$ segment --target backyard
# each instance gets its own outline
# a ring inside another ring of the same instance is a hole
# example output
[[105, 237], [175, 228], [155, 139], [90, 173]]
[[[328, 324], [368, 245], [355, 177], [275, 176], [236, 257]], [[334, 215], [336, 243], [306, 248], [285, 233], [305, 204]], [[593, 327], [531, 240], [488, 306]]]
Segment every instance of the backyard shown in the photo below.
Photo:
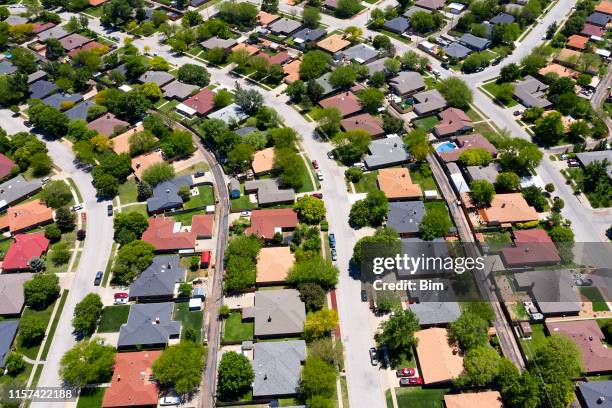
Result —
[[122, 324], [127, 323], [130, 307], [129, 305], [120, 305], [118, 306], [110, 306], [103, 309], [101, 318], [98, 330], [99, 333], [103, 333], [118, 332]]
[[592, 307], [594, 312], [598, 312], [609, 311], [607, 304], [600, 291], [597, 287], [580, 287], [579, 291], [583, 298], [585, 298], [592, 303]]
[[356, 193], [367, 193], [378, 189], [377, 184], [377, 179], [378, 171], [374, 171], [370, 172], [367, 172], [363, 174], [360, 180], [356, 183], [354, 185]]
[[183, 339], [186, 329], [193, 329], [196, 333], [198, 342], [201, 342], [202, 331], [203, 311], [189, 311], [189, 302], [182, 302], [175, 305], [175, 319], [180, 321], [182, 325], [181, 339]]
[[523, 350], [528, 359], [533, 359], [535, 355], [536, 350], [543, 345], [546, 340], [546, 335], [544, 331], [544, 324], [531, 324], [532, 332], [531, 339], [521, 339], [520, 343]]
[[431, 115], [433, 116], [430, 116], [419, 119], [413, 121], [413, 125], [417, 128], [427, 132], [431, 131], [439, 122], [439, 120], [435, 115]]
[[105, 388], [98, 387], [96, 388], [85, 388], [80, 394], [78, 401], [77, 408], [98, 408], [102, 406], [102, 402], [105, 392]]
[[212, 185], [203, 185], [197, 187], [199, 194], [191, 197], [184, 205], [184, 209], [189, 209], [201, 207], [214, 204], [214, 194]]
[[[444, 407], [443, 398], [445, 394], [450, 390], [448, 389], [425, 389], [421, 387], [408, 387], [406, 388], [395, 388], [396, 397], [399, 408], [410, 408], [414, 407], [423, 408], [440, 408]], [[387, 407], [393, 407], [390, 391], [387, 391], [386, 397], [387, 401]]]
[[136, 202], [137, 200], [137, 190], [136, 183], [134, 178], [130, 178], [124, 183], [119, 186], [119, 199], [122, 205], [129, 203]]
[[432, 175], [432, 171], [427, 163], [421, 163], [409, 169], [411, 179], [413, 183], [419, 184], [423, 191], [428, 190], [438, 190], [436, 183]]
[[222, 342], [228, 344], [236, 344], [244, 341], [253, 339], [254, 323], [250, 322], [244, 323], [240, 312], [232, 312], [225, 321]]

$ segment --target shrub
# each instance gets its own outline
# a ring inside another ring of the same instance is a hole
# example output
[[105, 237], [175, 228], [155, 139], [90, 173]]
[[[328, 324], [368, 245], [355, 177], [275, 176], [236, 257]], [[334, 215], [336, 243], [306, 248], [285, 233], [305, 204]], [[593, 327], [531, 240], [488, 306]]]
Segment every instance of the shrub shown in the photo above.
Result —
[[530, 221], [521, 223], [517, 223], [515, 226], [519, 229], [528, 229], [537, 227], [539, 225], [539, 221], [537, 221], [533, 220], [535, 221]]

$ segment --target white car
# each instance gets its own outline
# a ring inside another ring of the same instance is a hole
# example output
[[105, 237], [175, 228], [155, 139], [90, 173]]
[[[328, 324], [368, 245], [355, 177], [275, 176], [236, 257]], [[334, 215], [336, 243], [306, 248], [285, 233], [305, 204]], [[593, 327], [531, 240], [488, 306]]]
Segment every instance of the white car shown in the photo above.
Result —
[[243, 211], [240, 213], [240, 217], [246, 218], [250, 217], [251, 213], [250, 211]]
[[72, 207], [72, 210], [76, 212], [77, 211], [79, 211], [83, 209], [83, 208], [82, 204], [77, 204]]
[[319, 169], [316, 173], [318, 180], [320, 181], [324, 180], [323, 172], [320, 170]]
[[128, 303], [128, 299], [126, 298], [116, 298], [113, 303], [116, 305], [124, 305]]

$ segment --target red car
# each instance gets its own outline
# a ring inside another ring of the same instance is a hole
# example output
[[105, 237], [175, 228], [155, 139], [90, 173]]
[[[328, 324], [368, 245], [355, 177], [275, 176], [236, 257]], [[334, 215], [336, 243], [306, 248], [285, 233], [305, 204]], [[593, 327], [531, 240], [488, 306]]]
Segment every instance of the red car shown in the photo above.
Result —
[[399, 377], [410, 377], [414, 376], [415, 372], [414, 368], [401, 368], [396, 371], [396, 376]]
[[128, 293], [124, 292], [118, 292], [120, 293], [115, 293], [114, 296], [115, 299], [121, 299], [128, 298]]
[[312, 193], [311, 196], [317, 198], [321, 199], [323, 198], [323, 194], [321, 193]]
[[412, 386], [421, 385], [423, 382], [421, 377], [412, 377], [408, 378], [400, 378], [399, 382], [400, 386]]
[[314, 161], [313, 159], [312, 164], [314, 168], [314, 169], [318, 169], [319, 165], [318, 167], [318, 163], [315, 159]]

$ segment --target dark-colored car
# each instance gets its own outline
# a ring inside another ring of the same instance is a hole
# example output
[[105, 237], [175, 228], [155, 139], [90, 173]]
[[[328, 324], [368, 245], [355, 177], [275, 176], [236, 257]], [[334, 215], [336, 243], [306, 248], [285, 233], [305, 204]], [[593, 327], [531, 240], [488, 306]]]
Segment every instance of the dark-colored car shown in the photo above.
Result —
[[445, 69], [449, 69], [450, 67], [449, 63], [445, 62], [444, 61], [441, 65], [441, 67]]
[[101, 282], [103, 275], [102, 271], [98, 271], [95, 276], [94, 283], [95, 286], [99, 286], [101, 283]]
[[373, 366], [377, 366], [379, 364], [378, 355], [377, 349], [373, 347], [369, 349], [369, 352], [371, 363]]
[[314, 169], [318, 169], [319, 168], [318, 163], [315, 159], [314, 161], [313, 159], [312, 164], [314, 168]]
[[205, 176], [205, 172], [203, 171], [198, 171], [194, 173], [194, 176], [197, 177], [201, 177]]
[[499, 64], [502, 60], [503, 58], [500, 56], [496, 57], [492, 62], [492, 65], [495, 66]]
[[113, 208], [112, 204], [108, 204], [107, 207], [107, 214], [108, 216], [112, 216], [113, 214]]
[[330, 248], [335, 248], [336, 246], [336, 242], [334, 233], [330, 233], [328, 237], [328, 241], [329, 241]]
[[312, 193], [311, 196], [317, 198], [321, 199], [323, 198], [323, 194], [321, 193]]
[[412, 377], [408, 378], [400, 378], [399, 382], [400, 386], [415, 386], [419, 385], [423, 382], [421, 377]]
[[396, 370], [396, 376], [399, 377], [410, 377], [414, 376], [415, 372], [414, 368], [403, 368]]
[[361, 290], [361, 298], [362, 302], [366, 302], [368, 301], [368, 297], [367, 292], [366, 290]]
[[333, 151], [329, 151], [327, 154], [328, 158], [333, 160], [335, 158], [334, 153]]

